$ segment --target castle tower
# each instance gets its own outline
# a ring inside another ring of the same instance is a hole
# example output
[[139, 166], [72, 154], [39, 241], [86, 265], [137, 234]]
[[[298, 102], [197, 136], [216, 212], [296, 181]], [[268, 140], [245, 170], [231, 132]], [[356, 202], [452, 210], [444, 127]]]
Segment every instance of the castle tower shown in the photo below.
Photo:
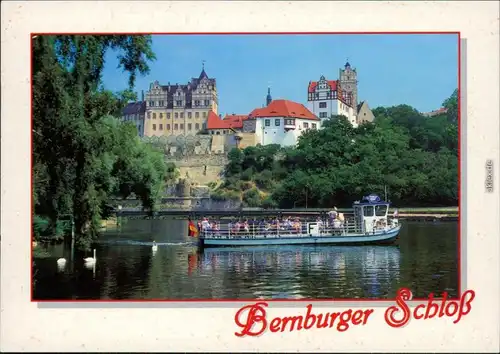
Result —
[[358, 93], [358, 87], [357, 73], [355, 68], [353, 69], [348, 61], [347, 61], [343, 69], [339, 69], [339, 77], [341, 88], [348, 98], [351, 94], [352, 100], [351, 105], [354, 109], [355, 115], [357, 115]]
[[272, 101], [271, 93], [270, 91], [270, 87], [268, 87], [268, 93], [266, 99], [266, 105], [268, 106]]

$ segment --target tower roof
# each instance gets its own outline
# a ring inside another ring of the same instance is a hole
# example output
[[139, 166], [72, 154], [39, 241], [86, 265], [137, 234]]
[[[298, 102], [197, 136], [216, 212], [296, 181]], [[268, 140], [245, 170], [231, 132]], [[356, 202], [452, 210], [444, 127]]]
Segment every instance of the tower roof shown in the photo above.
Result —
[[208, 76], [205, 71], [204, 68], [203, 68], [200, 74], [199, 79], [200, 80], [202, 80], [204, 78], [208, 78]]

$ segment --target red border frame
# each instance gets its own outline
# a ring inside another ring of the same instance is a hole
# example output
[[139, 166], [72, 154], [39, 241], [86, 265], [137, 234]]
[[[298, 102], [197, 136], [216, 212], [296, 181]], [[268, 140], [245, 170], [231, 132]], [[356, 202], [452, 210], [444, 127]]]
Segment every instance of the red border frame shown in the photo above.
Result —
[[[69, 34], [74, 35], [105, 35], [109, 34], [132, 35], [301, 35], [327, 35], [340, 34], [373, 35], [388, 34], [403, 35], [442, 34], [457, 35], [458, 43], [458, 146], [458, 222], [459, 226], [458, 231], [458, 267], [457, 271], [458, 275], [458, 297], [448, 300], [459, 300], [462, 294], [461, 284], [462, 280], [461, 257], [461, 241], [462, 237], [461, 222], [462, 213], [461, 210], [461, 33], [458, 31], [454, 31], [392, 32], [386, 32], [215, 32], [211, 33], [207, 32], [180, 32], [182, 33], [158, 32], [151, 33], [145, 32], [116, 32], [108, 33], [76, 32], [70, 33], [58, 32], [30, 33], [30, 102], [32, 102], [33, 92], [32, 78], [33, 74], [32, 45], [33, 36]], [[33, 300], [33, 268], [31, 265], [30, 270], [30, 302], [41, 303], [70, 302], [115, 303], [160, 302], [179, 303], [210, 302], [232, 303], [251, 302], [257, 301], [256, 299], [190, 299], [180, 300], [158, 299], [137, 299], [115, 300], [104, 300], [100, 299], [92, 300]], [[305, 302], [309, 303], [320, 302], [339, 302], [343, 303], [350, 302], [388, 302], [392, 299], [266, 299], [258, 301], [274, 302]], [[33, 261], [33, 246], [32, 242], [33, 222], [33, 214], [31, 210], [30, 223], [30, 256], [31, 264]], [[31, 115], [30, 124], [30, 151], [33, 151], [33, 141], [32, 137], [33, 131], [33, 106], [31, 103], [30, 108]], [[32, 188], [33, 178], [33, 156], [31, 153], [30, 158], [31, 169], [30, 176], [30, 189]], [[426, 298], [414, 298], [410, 302], [426, 301]], [[33, 207], [33, 195], [30, 201], [30, 209]]]

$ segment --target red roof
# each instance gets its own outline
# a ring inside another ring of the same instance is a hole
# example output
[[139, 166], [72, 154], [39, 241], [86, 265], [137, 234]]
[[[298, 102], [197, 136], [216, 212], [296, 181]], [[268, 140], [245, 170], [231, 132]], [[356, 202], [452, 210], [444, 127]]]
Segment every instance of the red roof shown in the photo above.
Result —
[[317, 117], [304, 106], [301, 104], [292, 101], [284, 100], [274, 100], [266, 107], [253, 110], [247, 118], [274, 117], [284, 117], [313, 120], [319, 120], [319, 118]]
[[[314, 93], [318, 82], [312, 81], [309, 83], [308, 92], [310, 93]], [[333, 92], [337, 90], [337, 81], [333, 80], [328, 80], [327, 82]]]
[[243, 121], [249, 117], [245, 115], [227, 115], [222, 119], [214, 112], [210, 110], [207, 120], [207, 129], [232, 129], [230, 128], [238, 129], [242, 129], [243, 125]]

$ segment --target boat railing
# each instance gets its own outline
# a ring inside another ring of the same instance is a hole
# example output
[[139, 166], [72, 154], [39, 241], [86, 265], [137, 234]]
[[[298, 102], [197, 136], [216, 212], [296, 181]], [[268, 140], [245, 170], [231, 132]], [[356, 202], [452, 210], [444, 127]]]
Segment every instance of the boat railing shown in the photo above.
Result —
[[290, 224], [282, 223], [277, 225], [267, 224], [250, 224], [246, 226], [237, 227], [233, 225], [223, 224], [217, 223], [215, 228], [209, 228], [200, 230], [200, 236], [203, 238], [240, 238], [295, 237], [306, 237], [313, 236], [317, 237], [338, 236], [356, 234], [368, 234], [391, 229], [398, 225], [388, 219], [373, 225], [369, 230], [358, 222], [353, 218], [345, 218], [343, 222], [335, 221], [321, 221], [299, 222]]

